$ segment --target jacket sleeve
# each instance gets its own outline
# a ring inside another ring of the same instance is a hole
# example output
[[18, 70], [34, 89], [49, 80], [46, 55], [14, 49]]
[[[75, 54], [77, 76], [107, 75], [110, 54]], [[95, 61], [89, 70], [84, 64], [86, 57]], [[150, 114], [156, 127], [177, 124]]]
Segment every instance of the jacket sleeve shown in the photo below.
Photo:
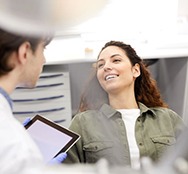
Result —
[[169, 110], [170, 115], [174, 126], [174, 130], [176, 137], [176, 138], [181, 134], [185, 127], [187, 127], [185, 123], [182, 118], [183, 117], [180, 117], [177, 113], [172, 110]]
[[80, 138], [75, 145], [74, 145], [69, 149], [67, 153], [67, 158], [62, 162], [65, 163], [83, 163], [84, 161], [84, 153], [83, 149], [82, 132], [82, 127], [80, 119], [81, 119], [81, 114], [79, 114], [75, 115], [75, 116], [71, 122], [71, 124], [69, 128], [69, 129], [73, 131], [81, 136]]

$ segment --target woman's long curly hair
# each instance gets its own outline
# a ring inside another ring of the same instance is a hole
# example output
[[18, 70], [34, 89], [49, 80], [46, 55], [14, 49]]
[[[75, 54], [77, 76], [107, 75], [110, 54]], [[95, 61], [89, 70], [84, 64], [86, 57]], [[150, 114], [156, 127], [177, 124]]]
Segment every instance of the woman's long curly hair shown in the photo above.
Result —
[[[139, 77], [136, 78], [135, 83], [134, 91], [135, 93], [136, 101], [144, 104], [148, 107], [168, 107], [166, 103], [163, 101], [156, 82], [151, 76], [149, 70], [143, 61], [137, 54], [133, 48], [131, 46], [119, 41], [109, 41], [111, 42], [107, 42], [101, 50], [98, 56], [98, 58], [100, 54], [106, 47], [111, 46], [116, 46], [124, 50], [132, 65], [139, 64], [141, 73]], [[93, 71], [89, 81], [87, 84], [85, 89], [81, 97], [79, 108], [79, 112], [80, 112], [91, 109], [99, 109], [103, 103], [108, 103], [108, 98], [107, 94], [100, 85], [97, 78], [96, 74], [97, 70], [95, 67]]]

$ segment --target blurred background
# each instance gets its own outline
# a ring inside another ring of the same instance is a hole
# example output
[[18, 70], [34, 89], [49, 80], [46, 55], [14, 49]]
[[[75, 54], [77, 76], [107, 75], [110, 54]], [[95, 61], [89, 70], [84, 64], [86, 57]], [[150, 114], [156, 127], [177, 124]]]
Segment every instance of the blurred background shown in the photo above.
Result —
[[[119, 40], [131, 45], [136, 51], [140, 57], [144, 59], [148, 64], [153, 76], [156, 80], [164, 100], [168, 103], [169, 107], [179, 114], [185, 121], [188, 125], [188, 0], [23, 0], [0, 0], [0, 27], [19, 34], [24, 34], [37, 36], [46, 33], [54, 34], [54, 38], [45, 50], [46, 64], [35, 89], [17, 88], [12, 95], [14, 106], [13, 111], [16, 118], [22, 122], [25, 118], [40, 114], [63, 126], [68, 127], [72, 118], [77, 111], [79, 103], [80, 96], [88, 79], [93, 64], [96, 60], [98, 53], [103, 45], [110, 40]], [[180, 173], [185, 174], [188, 170], [186, 161], [177, 161], [179, 156], [187, 158], [187, 129], [182, 136], [181, 144], [178, 144], [177, 153], [173, 153], [162, 161], [159, 166], [151, 171], [146, 169], [145, 173], [160, 173], [162, 168], [162, 172]], [[176, 169], [168, 168], [175, 160]], [[119, 172], [125, 172], [119, 168]]]
[[90, 72], [100, 49], [107, 42], [111, 40], [119, 40], [131, 45], [137, 51], [138, 55], [148, 63], [153, 76], [157, 81], [159, 87], [163, 97], [170, 107], [175, 111], [188, 123], [188, 39], [188, 0], [76, 0], [78, 1], [70, 0], [13, 0], [0, 0], [0, 26], [14, 32], [33, 35], [38, 35], [46, 33], [52, 33], [55, 37], [45, 50], [46, 62], [43, 73], [40, 78], [37, 87], [31, 91], [27, 89], [17, 89], [12, 96], [14, 99], [14, 112], [16, 117], [22, 121], [28, 116], [32, 116], [37, 113], [44, 114], [51, 119], [65, 126], [69, 125], [70, 121], [77, 111], [80, 96], [89, 77]]

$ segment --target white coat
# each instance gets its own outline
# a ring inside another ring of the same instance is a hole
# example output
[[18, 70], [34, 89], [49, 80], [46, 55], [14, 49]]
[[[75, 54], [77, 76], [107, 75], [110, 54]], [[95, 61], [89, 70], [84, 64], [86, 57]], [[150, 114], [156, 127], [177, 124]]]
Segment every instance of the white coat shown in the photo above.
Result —
[[8, 174], [13, 173], [19, 174], [24, 173], [25, 169], [34, 168], [42, 164], [43, 166], [43, 161], [42, 156], [39, 150], [33, 141], [27, 133], [25, 129], [21, 123], [14, 118], [11, 108], [6, 98], [0, 93], [0, 173], [3, 174], [10, 173]]

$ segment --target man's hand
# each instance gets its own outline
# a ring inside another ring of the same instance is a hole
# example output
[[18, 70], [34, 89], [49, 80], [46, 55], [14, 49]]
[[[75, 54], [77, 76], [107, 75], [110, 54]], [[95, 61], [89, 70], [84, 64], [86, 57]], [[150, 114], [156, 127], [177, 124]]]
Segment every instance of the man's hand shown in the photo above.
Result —
[[24, 125], [22, 126], [26, 126], [31, 120], [31, 118], [29, 117], [27, 117], [22, 124]]
[[67, 157], [67, 153], [63, 152], [63, 153], [58, 154], [56, 157], [51, 160], [50, 160], [48, 164], [59, 164], [63, 162], [66, 158]]

